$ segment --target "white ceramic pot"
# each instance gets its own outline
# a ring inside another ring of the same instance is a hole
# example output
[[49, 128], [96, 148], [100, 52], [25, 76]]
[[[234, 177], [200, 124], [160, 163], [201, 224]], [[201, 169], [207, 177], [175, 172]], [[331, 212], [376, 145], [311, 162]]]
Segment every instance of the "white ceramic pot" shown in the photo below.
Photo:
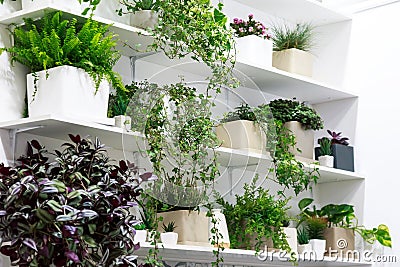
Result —
[[236, 57], [237, 61], [249, 65], [265, 69], [269, 69], [272, 65], [272, 61], [273, 45], [272, 41], [254, 35], [251, 35], [239, 38], [236, 38]]
[[297, 251], [297, 229], [295, 228], [288, 227], [284, 227], [283, 230], [286, 236], [286, 239], [291, 250], [293, 252]]
[[130, 17], [129, 14], [124, 14], [121, 16], [118, 15], [117, 10], [118, 10], [124, 7], [125, 6], [119, 2], [121, 1], [117, 0], [102, 0], [96, 8], [94, 15], [114, 21], [129, 25], [130, 21]]
[[[285, 127], [290, 130], [293, 135], [295, 136], [296, 142], [296, 148], [294, 149], [290, 148], [290, 152], [299, 157], [304, 158], [304, 161], [313, 161], [314, 149], [314, 131], [312, 130], [305, 130], [301, 123], [296, 121], [285, 122], [284, 127]], [[297, 151], [300, 150], [301, 152]]]
[[168, 232], [166, 233], [162, 233], [160, 234], [161, 242], [165, 245], [177, 245], [178, 239], [178, 233], [172, 232]]
[[35, 9], [39, 9], [45, 6], [51, 5], [55, 5], [60, 8], [64, 10], [73, 12], [80, 13], [82, 12], [84, 8], [83, 7], [84, 5], [81, 6], [78, 0], [21, 0], [22, 2], [22, 9], [26, 10]]
[[48, 70], [49, 77], [46, 80], [46, 71], [37, 72], [38, 78], [36, 83], [37, 89], [36, 91], [33, 74], [27, 74], [27, 87], [28, 107], [29, 117], [36, 117], [46, 115], [58, 115], [71, 118], [78, 118], [83, 120], [92, 121], [104, 120], [107, 116], [109, 92], [109, 83], [106, 81], [102, 81], [96, 93], [95, 83], [92, 78], [82, 69], [70, 66], [60, 66]]
[[130, 116], [120, 115], [114, 117], [115, 121], [115, 126], [126, 130], [128, 131], [131, 130], [131, 118]]
[[312, 248], [312, 253], [313, 251], [316, 260], [323, 260], [326, 248], [326, 240], [316, 239], [311, 239], [309, 242]]
[[243, 120], [238, 120], [224, 123], [216, 127], [216, 134], [218, 138], [222, 143], [222, 146], [235, 149], [245, 150], [258, 153], [264, 153], [266, 146], [266, 135], [259, 125], [251, 121]]
[[158, 13], [154, 11], [150, 10], [142, 10], [131, 14], [130, 17], [130, 22], [131, 26], [137, 27], [145, 29], [154, 29], [158, 22]]
[[209, 218], [209, 239], [211, 243], [213, 235], [212, 232], [212, 228], [214, 228], [214, 223], [213, 225], [212, 220], [215, 219], [216, 220], [215, 227], [218, 231], [219, 236], [220, 235], [218, 243], [219, 244], [213, 245], [217, 247], [222, 247], [229, 248], [230, 246], [230, 242], [228, 229], [225, 216], [221, 211], [221, 209], [213, 209], [212, 212], [212, 218]]
[[333, 168], [334, 164], [334, 158], [333, 156], [325, 155], [323, 156], [319, 156], [318, 159], [320, 166], [323, 166]]
[[312, 54], [298, 49], [289, 49], [278, 51], [273, 52], [273, 58], [272, 63], [273, 67], [292, 73], [299, 74], [305, 76], [312, 77], [313, 71], [313, 64], [314, 58]]
[[297, 246], [297, 250], [298, 254], [302, 255], [305, 254], [307, 255], [308, 254], [312, 251], [312, 248], [310, 244], [302, 244], [304, 245], [299, 245]]
[[13, 0], [4, 0], [4, 3], [2, 4], [0, 4], [0, 16], [4, 16], [10, 14], [19, 10], [21, 10], [21, 0], [11, 1]]
[[146, 242], [147, 238], [147, 230], [135, 230], [134, 242], [138, 243], [142, 243]]
[[[0, 56], [0, 118], [0, 122], [9, 121], [22, 118], [24, 112], [25, 106], [26, 84], [26, 75], [28, 72], [27, 68], [18, 63], [11, 64], [11, 57], [9, 53], [3, 52]], [[9, 30], [5, 26], [1, 25], [0, 28], [0, 47], [11, 47], [11, 39]]]

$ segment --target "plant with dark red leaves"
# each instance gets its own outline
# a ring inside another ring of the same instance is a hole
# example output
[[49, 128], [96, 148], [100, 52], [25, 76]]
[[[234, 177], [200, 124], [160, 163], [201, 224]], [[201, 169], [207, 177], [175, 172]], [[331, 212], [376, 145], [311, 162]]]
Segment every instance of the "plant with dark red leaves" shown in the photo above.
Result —
[[348, 143], [349, 138], [345, 137], [341, 137], [342, 132], [337, 133], [333, 131], [329, 130], [327, 130], [328, 133], [331, 137], [331, 144], [339, 144], [347, 146], [349, 145], [349, 141]]
[[[27, 155], [20, 158], [16, 167], [0, 167], [0, 235], [1, 253], [10, 257], [13, 264], [23, 267], [34, 266], [44, 267], [53, 265], [57, 267], [66, 266], [135, 266], [136, 257], [134, 252], [140, 247], [133, 242], [134, 226], [139, 223], [129, 212], [129, 208], [136, 205], [136, 200], [141, 193], [140, 183], [155, 178], [151, 173], [140, 174], [137, 166], [130, 162], [120, 161], [118, 165], [111, 164], [103, 145], [96, 138], [95, 142], [70, 135], [72, 142], [63, 144], [63, 150], [50, 154], [36, 141], [31, 141], [28, 145]], [[49, 161], [49, 156], [56, 157]]]

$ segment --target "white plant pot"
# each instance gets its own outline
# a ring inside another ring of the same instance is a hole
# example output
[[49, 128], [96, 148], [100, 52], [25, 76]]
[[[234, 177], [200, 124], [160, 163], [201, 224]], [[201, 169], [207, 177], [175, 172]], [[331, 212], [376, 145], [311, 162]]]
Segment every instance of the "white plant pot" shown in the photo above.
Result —
[[[296, 121], [285, 122], [284, 127], [285, 127], [290, 130], [293, 135], [295, 136], [296, 142], [296, 147], [295, 149], [291, 148], [290, 150], [293, 154], [302, 158], [306, 161], [308, 160], [313, 161], [314, 149], [314, 131], [312, 130], [305, 130], [301, 123]], [[297, 151], [300, 150], [301, 152]]]
[[243, 120], [238, 120], [224, 123], [216, 127], [216, 134], [218, 138], [222, 143], [222, 146], [235, 149], [245, 150], [258, 153], [264, 153], [266, 146], [266, 135], [259, 125], [251, 121]]
[[333, 156], [325, 155], [323, 156], [319, 156], [318, 159], [320, 166], [323, 166], [333, 168], [334, 164], [334, 158]]
[[[22, 118], [24, 112], [25, 106], [26, 84], [26, 75], [28, 72], [27, 68], [18, 63], [11, 64], [11, 57], [9, 53], [3, 52], [0, 56], [0, 122], [9, 121]], [[6, 26], [0, 25], [0, 47], [11, 47], [11, 42], [10, 33]]]
[[134, 242], [137, 243], [142, 243], [146, 242], [147, 238], [147, 230], [135, 230]]
[[78, 0], [21, 0], [22, 2], [22, 9], [25, 10], [35, 9], [39, 9], [45, 6], [52, 5], [58, 5], [56, 6], [67, 11], [71, 11], [73, 12], [80, 13], [82, 12], [84, 8], [84, 4], [81, 6]]
[[[228, 229], [225, 216], [221, 211], [221, 209], [213, 209], [212, 212], [212, 218], [209, 218], [209, 225], [208, 223], [209, 229], [209, 239], [211, 243], [213, 237], [212, 230], [214, 227], [218, 230], [218, 234], [220, 235], [219, 239], [219, 243], [213, 246], [219, 247], [217, 246], [222, 247], [229, 248], [230, 246], [230, 242]], [[213, 219], [217, 220], [216, 221], [215, 226], [212, 222]]]
[[12, 1], [10, 0], [4, 0], [4, 3], [2, 4], [0, 4], [0, 16], [4, 16], [10, 14], [19, 10], [21, 10], [21, 0]]
[[124, 129], [128, 131], [131, 130], [131, 118], [130, 116], [120, 115], [114, 117], [115, 121], [115, 125], [116, 127]]
[[154, 29], [158, 22], [158, 13], [154, 11], [150, 10], [142, 10], [131, 14], [130, 17], [130, 22], [131, 26], [137, 27], [145, 29]]
[[114, 21], [129, 25], [130, 21], [130, 17], [129, 14], [124, 14], [120, 17], [116, 11], [124, 7], [125, 6], [119, 2], [121, 1], [117, 0], [102, 0], [98, 6], [96, 8], [94, 15]]
[[314, 59], [312, 54], [298, 49], [288, 49], [280, 51], [273, 52], [273, 58], [272, 63], [273, 67], [292, 73], [299, 74], [305, 76], [312, 77], [313, 69], [313, 63]]
[[312, 251], [312, 248], [310, 244], [306, 244], [302, 245], [298, 245], [297, 247], [297, 250], [298, 254], [302, 255], [305, 254], [307, 255], [308, 254]]
[[253, 66], [265, 69], [271, 68], [272, 64], [273, 42], [269, 40], [254, 35], [251, 35], [239, 38], [236, 38], [236, 58], [238, 62], [244, 63]]
[[82, 69], [70, 66], [60, 66], [48, 70], [49, 77], [46, 80], [46, 71], [37, 72], [38, 77], [36, 94], [35, 95], [34, 80], [33, 74], [27, 74], [27, 92], [29, 117], [36, 117], [46, 115], [58, 115], [71, 118], [78, 118], [84, 120], [93, 121], [104, 120], [107, 116], [109, 92], [109, 85], [107, 81], [102, 81], [97, 91], [97, 93], [93, 79]]
[[286, 239], [291, 250], [293, 252], [297, 251], [297, 230], [296, 228], [284, 227], [283, 230], [286, 236]]
[[178, 233], [172, 232], [168, 232], [166, 233], [162, 233], [160, 234], [161, 242], [165, 245], [177, 245], [178, 239]]
[[323, 260], [325, 252], [326, 246], [326, 240], [316, 239], [311, 239], [309, 242], [312, 248], [312, 253], [313, 251], [316, 260]]

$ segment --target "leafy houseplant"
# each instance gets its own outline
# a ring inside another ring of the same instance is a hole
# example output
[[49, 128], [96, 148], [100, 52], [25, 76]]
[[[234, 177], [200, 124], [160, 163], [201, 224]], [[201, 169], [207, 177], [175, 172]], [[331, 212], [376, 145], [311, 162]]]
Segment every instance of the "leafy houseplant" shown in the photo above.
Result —
[[284, 222], [288, 220], [286, 213], [288, 209], [287, 204], [288, 200], [276, 200], [274, 196], [270, 195], [268, 190], [261, 187], [256, 188], [256, 177], [251, 184], [244, 184], [244, 192], [242, 196], [236, 195], [236, 204], [231, 204], [219, 197], [217, 203], [221, 205], [227, 221], [229, 222], [228, 227], [231, 244], [231, 248], [237, 248], [254, 249], [258, 251], [264, 247], [264, 244], [288, 251], [291, 250], [285, 238], [285, 235], [282, 229]]
[[[0, 166], [0, 201], [2, 209], [0, 213], [1, 253], [10, 257], [12, 263], [21, 266], [87, 266], [96, 266], [101, 265], [110, 266], [131, 265], [135, 259], [134, 251], [139, 248], [133, 240], [135, 224], [139, 223], [129, 212], [129, 208], [133, 206], [141, 192], [140, 183], [154, 178], [151, 173], [139, 174], [139, 168], [130, 162], [120, 161], [118, 165], [112, 165], [101, 143], [97, 139], [93, 142], [70, 134], [71, 143], [65, 143], [62, 150], [50, 154], [36, 141], [29, 142], [27, 155], [20, 158], [18, 164], [13, 168]], [[55, 156], [55, 160], [50, 160], [48, 156]], [[11, 244], [4, 243], [11, 240]]]
[[[348, 143], [349, 138], [341, 136], [342, 132], [336, 132], [329, 130], [327, 130], [329, 137], [324, 137], [318, 141], [323, 140], [329, 140], [331, 144], [331, 149], [334, 160], [333, 167], [336, 168], [350, 171], [354, 171], [354, 150], [352, 146], [349, 146], [349, 141]], [[315, 150], [315, 156], [317, 160], [321, 154], [321, 148], [316, 147]]]
[[296, 25], [293, 27], [287, 24], [279, 25], [273, 25], [271, 29], [272, 33], [272, 38], [274, 45], [273, 66], [282, 70], [307, 76], [312, 76], [313, 62], [313, 56], [308, 52], [314, 44], [313, 42], [314, 36], [314, 27], [308, 23], [301, 23]]

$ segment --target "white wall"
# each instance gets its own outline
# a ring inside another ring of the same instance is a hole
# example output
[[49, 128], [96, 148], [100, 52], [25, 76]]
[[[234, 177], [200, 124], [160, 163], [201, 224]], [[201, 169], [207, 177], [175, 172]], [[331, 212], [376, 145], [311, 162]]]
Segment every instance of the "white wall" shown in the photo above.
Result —
[[[377, 226], [381, 222], [389, 226], [393, 240], [393, 251], [385, 250], [386, 254], [400, 255], [400, 231], [399, 222], [400, 216], [398, 212], [400, 177], [398, 167], [399, 162], [397, 156], [400, 146], [398, 139], [400, 135], [399, 118], [400, 111], [399, 98], [400, 71], [399, 66], [400, 58], [398, 26], [400, 22], [400, 2], [385, 6], [354, 15], [352, 34], [350, 45], [349, 59], [346, 86], [359, 95], [358, 112], [355, 128], [355, 146], [357, 158], [357, 170], [367, 175], [366, 183], [365, 212], [365, 225], [369, 227]], [[383, 266], [399, 266], [400, 262], [395, 264]]]

